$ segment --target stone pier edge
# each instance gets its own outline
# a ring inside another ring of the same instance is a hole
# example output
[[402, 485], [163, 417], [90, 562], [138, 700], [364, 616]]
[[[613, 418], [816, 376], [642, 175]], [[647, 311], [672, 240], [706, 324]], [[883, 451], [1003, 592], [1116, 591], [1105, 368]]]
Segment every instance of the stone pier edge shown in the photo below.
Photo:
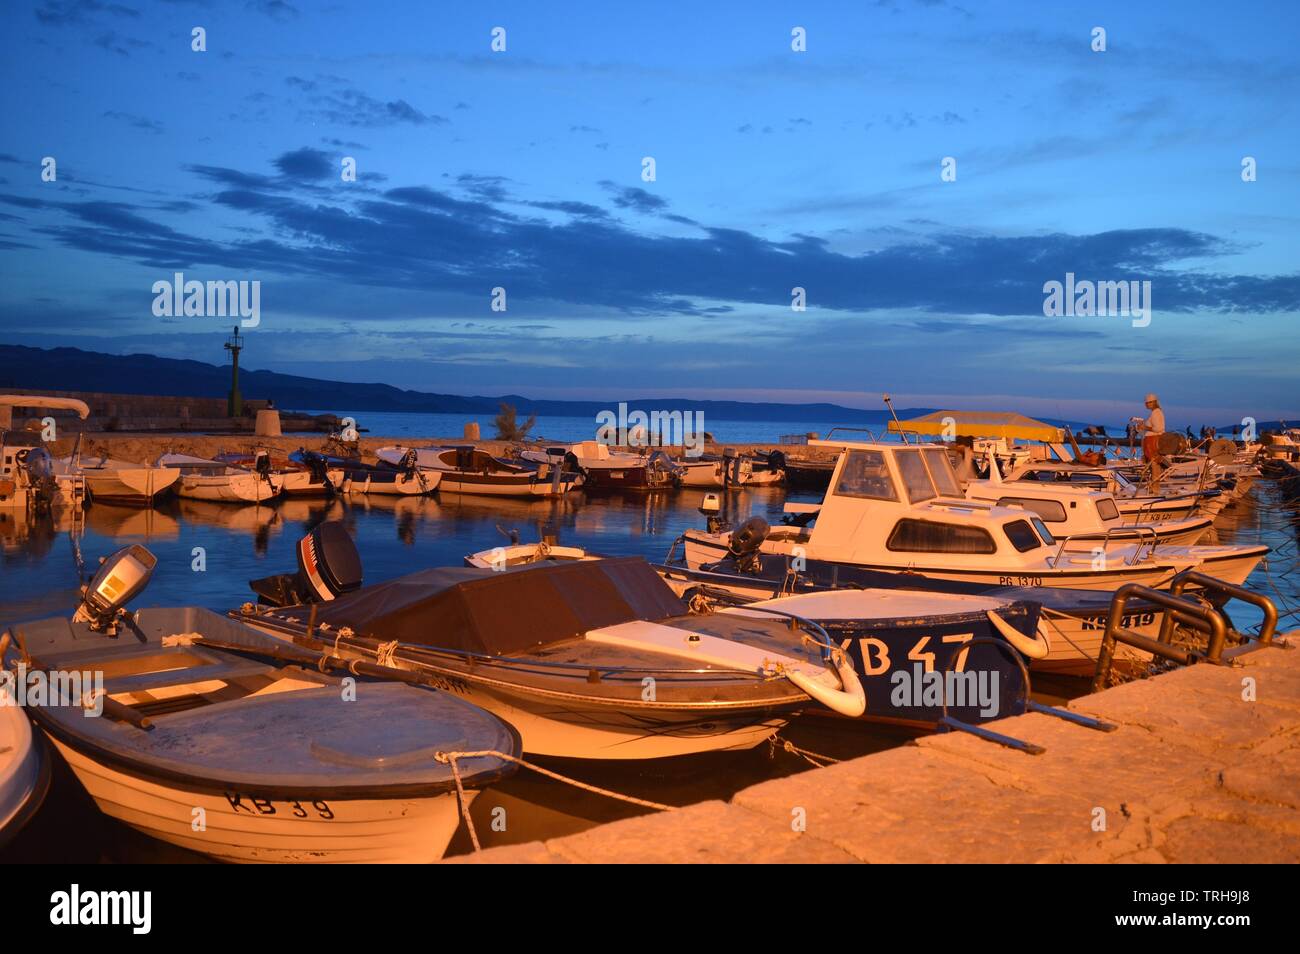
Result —
[[1195, 665], [1074, 700], [1068, 708], [1119, 726], [1107, 734], [1034, 713], [998, 721], [997, 731], [1047, 747], [1045, 755], [1027, 755], [958, 732], [929, 736], [902, 747], [742, 789], [731, 798], [608, 823], [576, 834], [447, 859], [447, 863], [938, 863], [1075, 862], [1284, 863], [1300, 861], [1300, 653], [1300, 629], [1276, 646], [1246, 654], [1230, 667]]

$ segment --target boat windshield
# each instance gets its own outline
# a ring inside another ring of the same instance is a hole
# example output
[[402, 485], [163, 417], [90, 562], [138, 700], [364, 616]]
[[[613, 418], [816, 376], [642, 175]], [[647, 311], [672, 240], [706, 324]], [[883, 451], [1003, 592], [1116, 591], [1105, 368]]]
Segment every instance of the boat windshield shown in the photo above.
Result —
[[894, 501], [899, 499], [883, 453], [875, 450], [854, 450], [848, 452], [834, 491], [835, 495], [842, 496]]
[[917, 503], [934, 498], [938, 495], [933, 482], [930, 477], [919, 450], [895, 451], [899, 470], [909, 498], [912, 503]]
[[946, 450], [938, 448], [923, 449], [923, 455], [929, 467], [930, 473], [940, 496], [961, 498], [962, 494], [950, 459]]

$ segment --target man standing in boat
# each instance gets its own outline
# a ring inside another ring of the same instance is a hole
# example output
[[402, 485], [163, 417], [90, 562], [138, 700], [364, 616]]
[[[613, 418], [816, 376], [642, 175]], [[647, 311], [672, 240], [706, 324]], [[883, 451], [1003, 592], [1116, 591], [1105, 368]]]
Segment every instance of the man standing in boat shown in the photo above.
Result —
[[1160, 479], [1163, 470], [1159, 450], [1159, 439], [1165, 432], [1165, 416], [1155, 393], [1147, 393], [1145, 400], [1145, 405], [1148, 411], [1148, 417], [1144, 419], [1134, 417], [1132, 421], [1142, 435], [1142, 445], [1143, 459], [1151, 468], [1151, 488], [1153, 493], [1158, 492]]

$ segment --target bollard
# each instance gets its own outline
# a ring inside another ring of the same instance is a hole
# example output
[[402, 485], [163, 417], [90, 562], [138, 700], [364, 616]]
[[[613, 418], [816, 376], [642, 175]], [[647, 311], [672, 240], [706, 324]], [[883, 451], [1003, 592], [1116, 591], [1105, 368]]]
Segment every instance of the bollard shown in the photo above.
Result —
[[463, 431], [463, 436], [465, 440], [474, 441], [479, 441], [481, 438], [480, 424], [475, 421], [465, 423]]

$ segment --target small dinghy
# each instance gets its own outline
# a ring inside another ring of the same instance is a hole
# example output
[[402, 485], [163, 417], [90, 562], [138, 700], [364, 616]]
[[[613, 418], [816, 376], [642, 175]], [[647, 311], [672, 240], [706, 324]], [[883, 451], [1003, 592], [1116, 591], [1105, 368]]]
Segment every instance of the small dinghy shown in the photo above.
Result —
[[235, 467], [275, 476], [280, 486], [282, 497], [308, 497], [333, 496], [342, 486], [344, 475], [341, 469], [329, 466], [323, 458], [309, 463], [299, 463], [289, 458], [277, 457], [264, 450], [245, 453], [224, 453], [216, 455], [215, 460]]
[[360, 561], [341, 524], [325, 523], [313, 530], [300, 549], [300, 573], [280, 583], [261, 579], [252, 585], [265, 603], [278, 594], [303, 594], [319, 601], [271, 608], [246, 604], [235, 617], [268, 633], [361, 660], [380, 659], [504, 717], [520, 732], [525, 752], [569, 758], [648, 759], [758, 746], [814, 699], [848, 715], [860, 715], [866, 698], [844, 654], [818, 626], [775, 610], [758, 619], [694, 614], [641, 558], [627, 558], [543, 564], [501, 572], [474, 568], [433, 568], [374, 585], [360, 586]]
[[440, 489], [445, 493], [516, 497], [555, 497], [564, 495], [579, 485], [579, 475], [547, 465], [541, 467], [500, 459], [469, 445], [448, 447], [412, 448], [400, 446], [384, 447], [375, 452], [379, 460], [399, 468], [413, 466], [433, 479], [441, 478]]
[[181, 476], [175, 487], [178, 496], [191, 499], [235, 503], [256, 503], [267, 502], [279, 496], [283, 479], [269, 473], [260, 473], [230, 466], [222, 462], [183, 454], [169, 453], [160, 455], [155, 466], [179, 469]]
[[[49, 687], [43, 704], [29, 707], [32, 718], [61, 754], [102, 811], [149, 836], [229, 862], [427, 862], [441, 858], [461, 819], [456, 778], [440, 753], [475, 751], [503, 754], [459, 758], [459, 781], [468, 794], [515, 771], [519, 736], [497, 718], [454, 695], [392, 680], [388, 669], [356, 667], [346, 679], [326, 672], [322, 654], [286, 644], [207, 610], [191, 607], [141, 610], [129, 616], [122, 607], [144, 589], [156, 561], [147, 549], [136, 544], [113, 553], [84, 592], [84, 601], [73, 619], [55, 618], [14, 626], [6, 663]], [[387, 681], [367, 681], [366, 675], [386, 675]]]
[[181, 475], [179, 470], [157, 466], [151, 467], [105, 456], [85, 457], [78, 450], [68, 457], [54, 460], [54, 475], [61, 482], [65, 479], [78, 479], [84, 482], [84, 486], [92, 500], [149, 506], [176, 483]]
[[290, 455], [290, 461], [311, 465], [323, 461], [327, 467], [342, 472], [343, 477], [340, 489], [343, 493], [401, 497], [430, 495], [437, 489], [441, 479], [441, 473], [423, 470], [416, 466], [413, 452], [394, 464], [369, 465], [354, 457], [347, 458], [317, 453], [302, 449]]
[[[7, 844], [38, 810], [49, 787], [50, 765], [39, 736], [34, 734], [25, 711], [17, 702], [17, 692], [13, 674], [5, 673], [0, 676], [0, 848]], [[0, 656], [6, 644], [5, 637], [0, 636]]]

